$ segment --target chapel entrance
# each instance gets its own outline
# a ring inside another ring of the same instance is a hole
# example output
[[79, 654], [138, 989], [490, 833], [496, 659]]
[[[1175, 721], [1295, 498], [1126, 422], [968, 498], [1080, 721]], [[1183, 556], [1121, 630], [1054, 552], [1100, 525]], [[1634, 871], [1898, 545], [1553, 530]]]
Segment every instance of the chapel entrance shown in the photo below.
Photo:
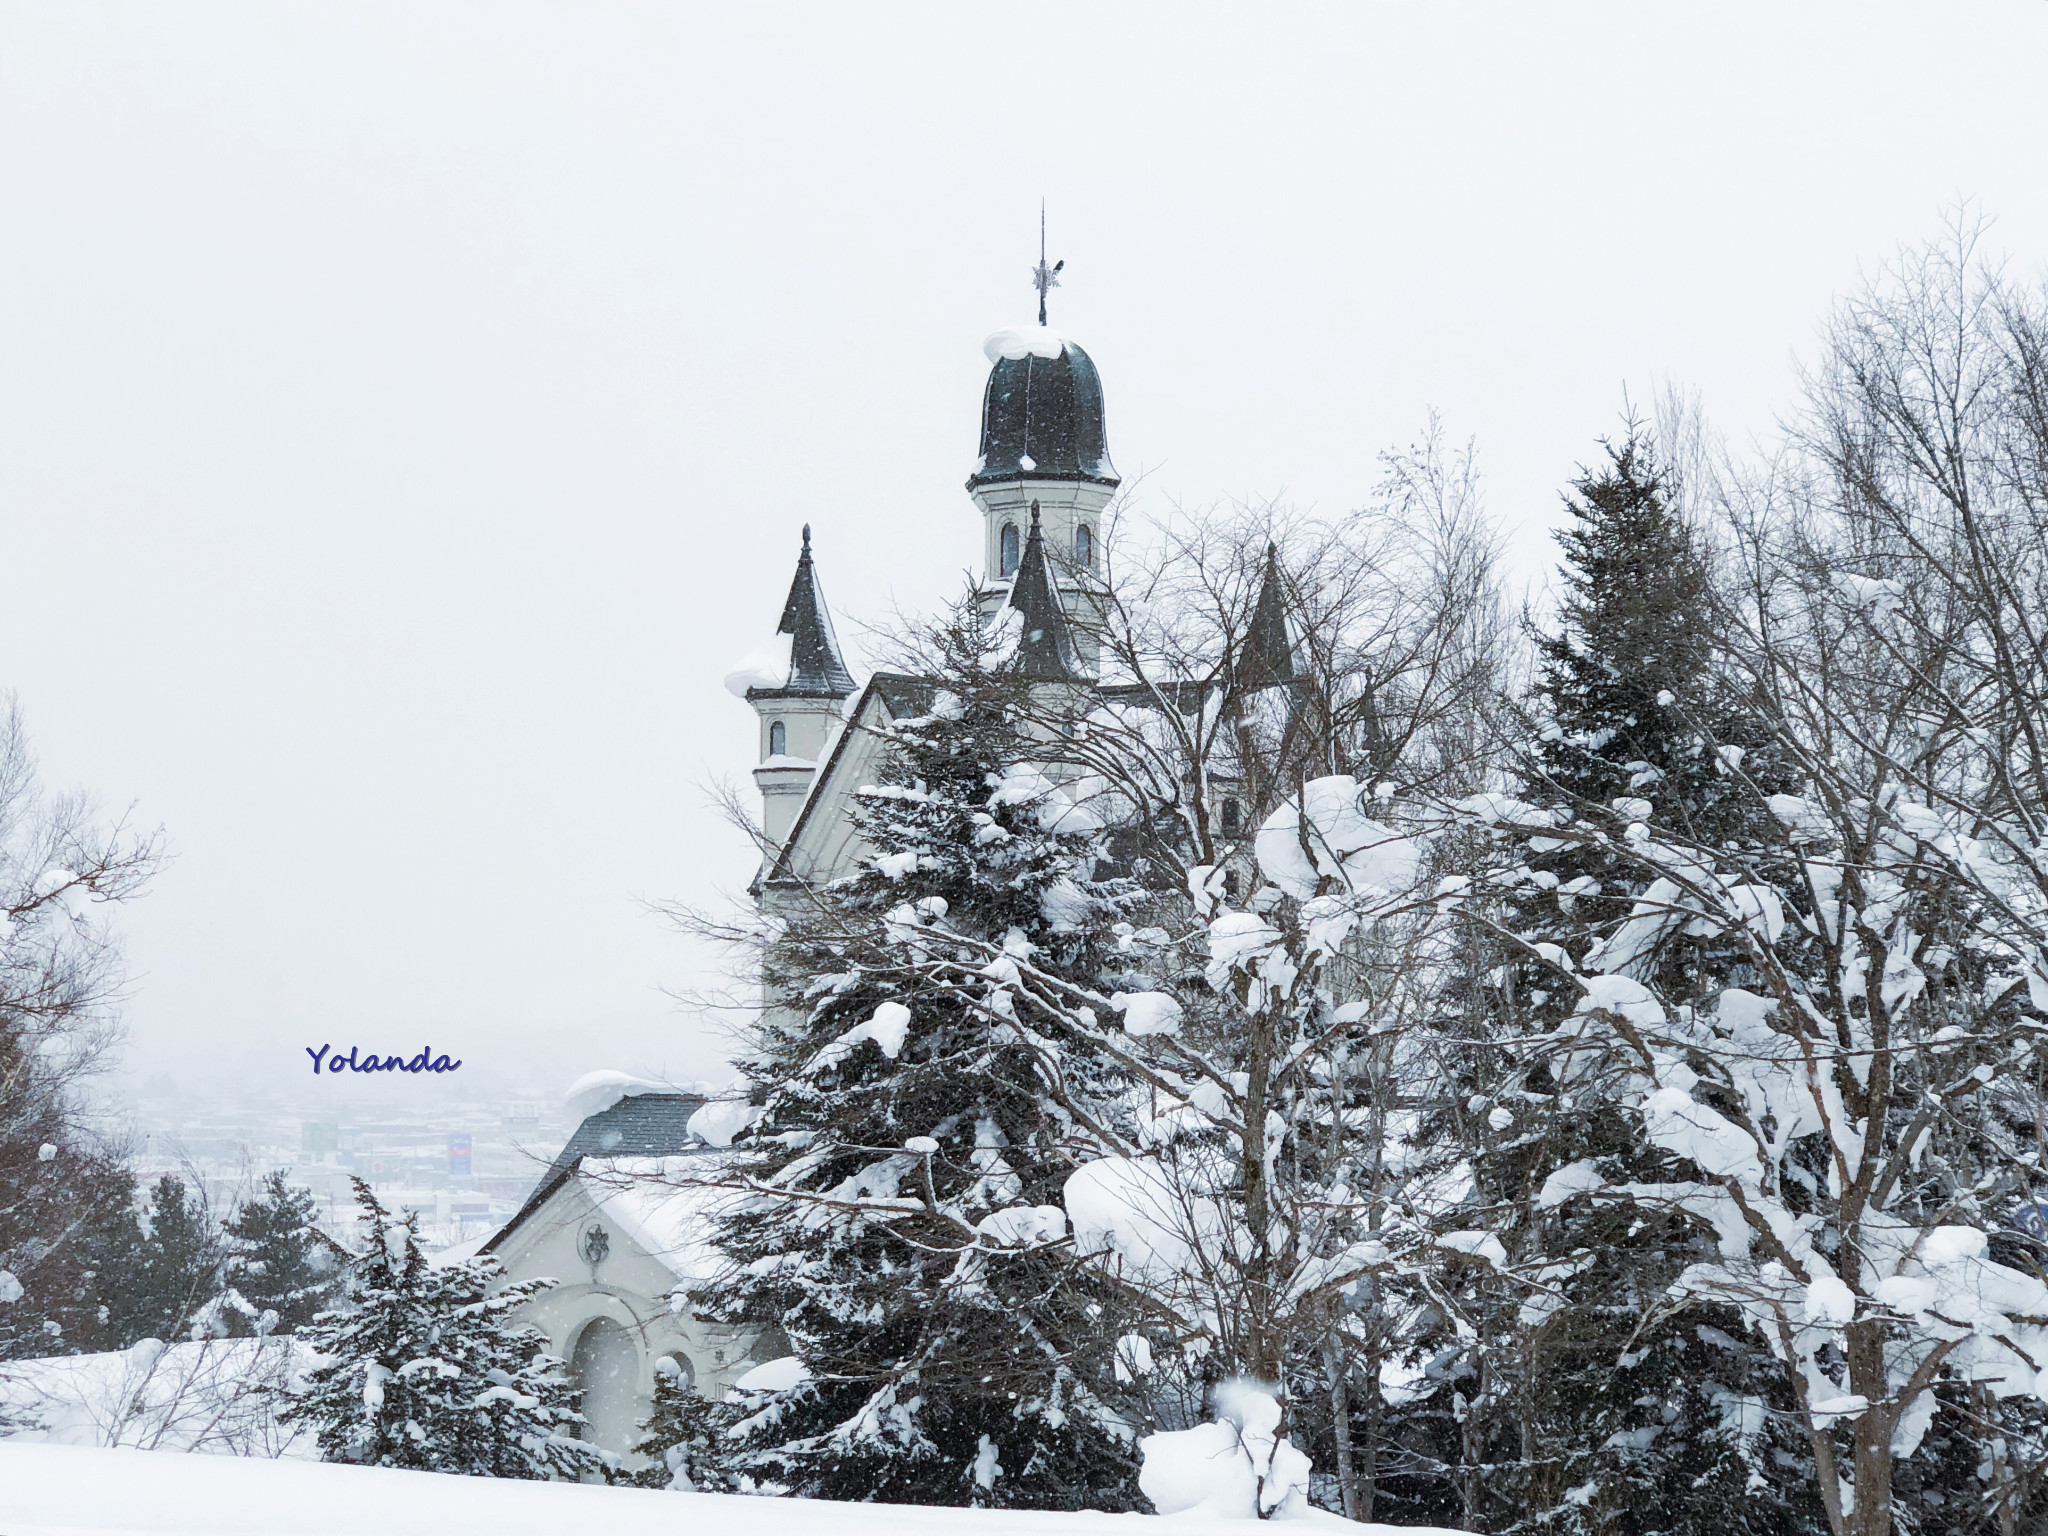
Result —
[[628, 1331], [610, 1319], [598, 1318], [587, 1324], [577, 1336], [570, 1360], [570, 1376], [583, 1395], [581, 1410], [587, 1421], [582, 1438], [619, 1454], [628, 1451], [637, 1435], [637, 1415], [640, 1368], [639, 1353]]

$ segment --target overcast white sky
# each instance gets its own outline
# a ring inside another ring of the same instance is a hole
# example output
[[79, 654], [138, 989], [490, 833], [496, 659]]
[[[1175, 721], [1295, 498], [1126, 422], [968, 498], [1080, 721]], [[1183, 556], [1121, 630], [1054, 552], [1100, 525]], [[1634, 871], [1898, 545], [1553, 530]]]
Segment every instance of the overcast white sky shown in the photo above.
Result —
[[1052, 313], [1103, 371], [1114, 460], [1155, 498], [1277, 497], [1332, 512], [1365, 499], [1380, 449], [1411, 438], [1431, 406], [1479, 444], [1492, 506], [1535, 575], [1560, 487], [1633, 391], [1692, 384], [1724, 431], [1763, 431], [1791, 396], [1791, 360], [1834, 295], [1969, 196], [2021, 270], [2048, 256], [2048, 5], [1114, 5], [92, 4], [0, 4], [0, 683], [18, 691], [51, 778], [164, 827], [176, 860], [124, 921], [136, 974], [130, 1057], [144, 1069], [215, 1054], [262, 1082], [300, 1086], [306, 1045], [449, 1049], [483, 1070], [558, 1079], [600, 1065], [707, 1074], [719, 1047], [658, 989], [689, 986], [703, 959], [642, 912], [640, 896], [713, 901], [749, 876], [749, 851], [708, 812], [699, 783], [750, 766], [754, 717], [718, 680], [776, 616], [805, 520], [842, 627], [949, 594], [979, 547], [969, 499], [986, 331], [1029, 315], [1041, 194], [1067, 274]]

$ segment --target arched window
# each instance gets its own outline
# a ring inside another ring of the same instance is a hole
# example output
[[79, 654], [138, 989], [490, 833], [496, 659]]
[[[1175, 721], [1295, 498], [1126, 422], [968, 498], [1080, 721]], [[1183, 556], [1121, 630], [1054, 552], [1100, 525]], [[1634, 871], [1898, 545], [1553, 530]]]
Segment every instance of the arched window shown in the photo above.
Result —
[[769, 725], [769, 755], [774, 756], [784, 755], [786, 748], [786, 729], [784, 721], [776, 720]]
[[1094, 541], [1091, 529], [1084, 524], [1076, 527], [1074, 542], [1074, 551], [1076, 563], [1084, 568], [1092, 568], [1094, 564]]
[[1235, 799], [1224, 799], [1221, 809], [1221, 828], [1226, 835], [1235, 836], [1241, 831], [1241, 803]]
[[1018, 530], [1014, 524], [1004, 524], [1000, 537], [1000, 575], [1005, 578], [1014, 577], [1019, 563], [1019, 541]]

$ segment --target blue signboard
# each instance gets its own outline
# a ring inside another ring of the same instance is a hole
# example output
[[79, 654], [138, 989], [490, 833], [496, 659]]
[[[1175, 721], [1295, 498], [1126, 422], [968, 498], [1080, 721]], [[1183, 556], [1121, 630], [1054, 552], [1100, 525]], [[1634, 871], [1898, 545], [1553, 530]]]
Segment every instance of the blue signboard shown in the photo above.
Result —
[[449, 1173], [454, 1176], [470, 1176], [472, 1168], [472, 1133], [459, 1133], [450, 1135], [448, 1147]]

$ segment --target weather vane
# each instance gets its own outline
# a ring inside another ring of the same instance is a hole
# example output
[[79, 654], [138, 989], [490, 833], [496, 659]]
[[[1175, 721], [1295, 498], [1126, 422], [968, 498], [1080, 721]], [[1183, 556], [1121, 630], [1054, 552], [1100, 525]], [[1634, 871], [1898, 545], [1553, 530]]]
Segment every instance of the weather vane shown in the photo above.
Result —
[[1046, 262], [1045, 207], [1042, 199], [1041, 208], [1041, 260], [1033, 270], [1033, 280], [1039, 296], [1038, 324], [1043, 328], [1047, 323], [1046, 297], [1052, 287], [1059, 286], [1058, 273], [1064, 268], [1064, 260], [1049, 267]]

